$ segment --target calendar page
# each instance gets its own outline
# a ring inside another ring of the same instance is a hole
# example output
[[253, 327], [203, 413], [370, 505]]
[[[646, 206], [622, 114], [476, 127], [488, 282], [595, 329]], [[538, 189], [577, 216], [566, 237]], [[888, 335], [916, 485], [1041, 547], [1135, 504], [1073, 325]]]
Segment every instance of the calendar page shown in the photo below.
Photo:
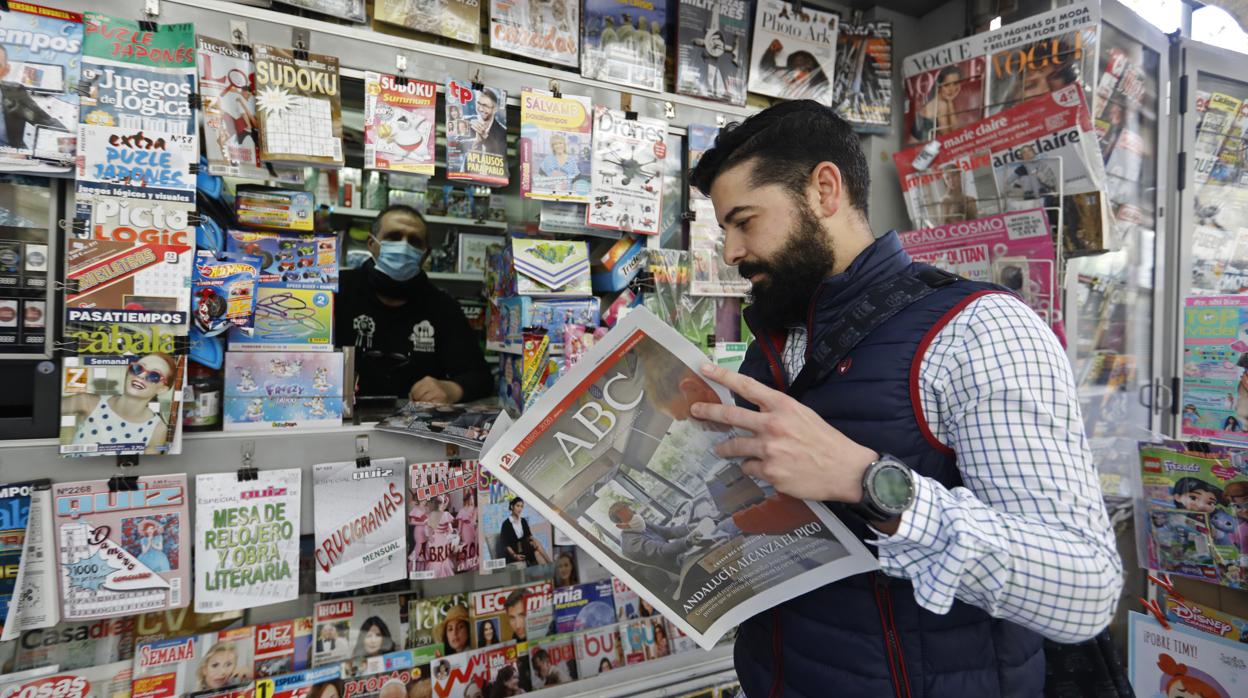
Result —
[[255, 48], [255, 76], [257, 111], [261, 134], [261, 160], [271, 163], [339, 166], [343, 164], [342, 141], [341, 97], [339, 87], [339, 63], [336, 57], [317, 54], [296, 55], [297, 51], [258, 44]]

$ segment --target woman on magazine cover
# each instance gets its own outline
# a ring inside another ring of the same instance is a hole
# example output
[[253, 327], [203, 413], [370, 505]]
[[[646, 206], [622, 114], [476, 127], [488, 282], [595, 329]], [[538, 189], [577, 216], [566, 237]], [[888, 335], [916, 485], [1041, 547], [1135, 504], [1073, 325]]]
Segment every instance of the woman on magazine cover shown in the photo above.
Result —
[[449, 510], [449, 500], [444, 494], [431, 500], [432, 510], [429, 514], [429, 529], [431, 533], [424, 560], [427, 569], [434, 571], [436, 578], [454, 575], [454, 544], [452, 539], [454, 516]]
[[427, 567], [425, 553], [425, 547], [428, 537], [429, 513], [426, 502], [413, 498], [413, 503], [408, 517], [412, 538], [412, 547], [409, 556], [409, 572], [425, 571]]
[[200, 690], [220, 690], [252, 678], [236, 672], [238, 665], [238, 650], [232, 642], [219, 642], [210, 648], [207, 654], [202, 659], [197, 672]]
[[956, 104], [962, 88], [961, 84], [965, 77], [958, 66], [947, 66], [939, 72], [925, 103], [917, 112], [911, 135], [916, 142], [923, 142], [960, 127], [966, 122]]
[[469, 487], [464, 491], [463, 500], [463, 505], [456, 516], [457, 529], [460, 546], [460, 552], [456, 555], [457, 565], [456, 571], [469, 571], [477, 568], [478, 547], [477, 515], [477, 496], [475, 488]]
[[360, 636], [353, 656], [360, 657], [372, 657], [394, 651], [396, 647], [389, 628], [382, 619], [377, 616], [371, 616], [363, 622], [360, 631]]
[[107, 398], [88, 392], [65, 396], [62, 402], [63, 414], [79, 417], [72, 444], [98, 444], [106, 447], [111, 444], [146, 443], [145, 453], [155, 453], [166, 443], [168, 426], [162, 417], [151, 410], [149, 404], [171, 389], [179, 363], [171, 356], [164, 353], [150, 353], [129, 364], [124, 377], [122, 393]]

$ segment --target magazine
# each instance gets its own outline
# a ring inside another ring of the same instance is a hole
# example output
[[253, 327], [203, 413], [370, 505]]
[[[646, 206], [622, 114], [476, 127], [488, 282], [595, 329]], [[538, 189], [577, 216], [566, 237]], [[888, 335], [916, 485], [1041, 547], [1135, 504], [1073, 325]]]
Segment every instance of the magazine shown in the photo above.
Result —
[[[83, 77], [90, 87], [81, 100], [77, 163], [77, 188], [79, 201], [99, 196], [113, 196], [164, 201], [193, 202], [196, 180], [192, 167], [199, 158], [197, 116], [190, 100], [195, 81], [195, 37], [192, 24], [160, 25], [157, 31], [144, 31], [138, 21], [89, 12], [84, 15], [86, 28], [83, 46]], [[130, 38], [126, 42], [113, 40], [119, 34]]]
[[480, 43], [480, 0], [377, 0], [374, 10], [374, 19], [380, 22], [389, 23], [471, 44]]
[[316, 587], [318, 592], [346, 591], [407, 578], [404, 527], [406, 462], [401, 458], [375, 459], [363, 467], [353, 461], [318, 464], [314, 466], [315, 536]]
[[499, 412], [499, 408], [482, 405], [448, 405], [431, 403], [409, 402], [394, 414], [380, 421], [376, 426], [378, 430], [407, 434], [458, 446], [475, 451], [479, 450]]
[[622, 623], [618, 627], [624, 661], [626, 665], [637, 664], [657, 658], [655, 638], [656, 621], [661, 624], [662, 619], [658, 617], [644, 617], [638, 619]]
[[1092, 73], [1097, 54], [1096, 42], [1100, 23], [1099, 2], [1084, 0], [988, 31], [907, 56], [902, 62], [901, 75], [905, 85], [904, 144], [911, 145], [934, 139], [978, 121], [985, 116], [1005, 110], [1018, 103], [1081, 81]]
[[194, 636], [139, 642], [135, 649], [134, 671], [131, 698], [173, 698], [190, 695], [201, 695], [250, 685], [254, 678], [255, 626], [251, 626]]
[[[158, 350], [127, 356], [84, 354], [63, 359], [61, 389], [60, 454], [66, 456], [127, 455], [177, 453], [179, 444], [176, 438], [181, 426], [182, 387], [185, 379], [185, 357]], [[160, 331], [152, 328], [153, 338]]]
[[399, 598], [395, 593], [373, 596], [319, 602], [314, 606], [315, 629], [315, 647], [312, 660], [313, 666], [320, 666], [349, 659], [375, 657], [402, 649], [402, 642]]
[[[825, 507], [792, 499], [745, 475], [737, 463], [715, 457], [712, 446], [733, 434], [694, 420], [677, 421], [669, 416], [688, 392], [669, 389], [685, 383], [703, 399], [732, 400], [726, 390], [703, 381], [697, 370], [707, 359], [701, 351], [647, 311], [636, 308], [622, 319], [482, 457], [482, 465], [560, 529], [706, 649], [743, 619], [833, 580], [875, 568], [874, 557]], [[643, 555], [638, 534], [627, 529], [643, 522], [647, 529], [672, 541], [684, 540], [684, 548], [659, 556]]]
[[1239, 695], [1248, 661], [1248, 645], [1217, 634], [1173, 624], [1163, 624], [1150, 615], [1132, 612], [1129, 616], [1129, 681], [1139, 695], [1153, 695], [1186, 692], [1198, 695], [1225, 697]]
[[899, 237], [904, 247], [916, 261], [925, 262], [972, 280], [999, 284], [1014, 292], [1052, 326], [1059, 327], [1062, 320], [1059, 290], [1057, 286], [1055, 249], [1049, 233], [1049, 226], [1043, 209], [1029, 209], [933, 228], [900, 233]]
[[277, 3], [351, 21], [358, 23], [366, 23], [367, 19], [365, 4], [365, 0], [275, 0]]
[[579, 50], [580, 2], [542, 0], [490, 0], [490, 49], [575, 68], [579, 63]]
[[525, 608], [523, 588], [519, 587], [504, 587], [470, 593], [472, 633], [472, 647], [478, 650], [512, 640], [514, 636], [513, 625], [510, 621], [508, 610], [512, 607], [518, 612]]
[[[422, 664], [413, 664], [411, 652], [402, 652], [395, 655], [397, 665], [374, 671], [369, 667], [363, 672], [352, 678], [347, 678], [344, 670], [342, 698], [405, 698], [410, 695], [433, 696], [432, 679], [428, 660]], [[431, 661], [432, 657], [422, 657]]]
[[365, 74], [365, 116], [364, 126], [365, 148], [365, 168], [403, 173], [433, 175], [435, 170], [436, 113], [437, 87], [434, 83], [416, 80], [398, 80], [392, 75], [368, 71]]
[[576, 648], [573, 635], [567, 634], [548, 637], [531, 644], [528, 651], [528, 661], [530, 673], [528, 680], [532, 690], [570, 683], [578, 678], [576, 655]]
[[1186, 299], [1184, 318], [1184, 352], [1181, 403], [1181, 434], [1185, 437], [1220, 440], [1241, 444], [1248, 443], [1248, 395], [1243, 377], [1248, 367], [1248, 297], [1227, 295], [1191, 297]]
[[341, 353], [313, 351], [256, 352], [231, 350], [225, 353], [224, 372], [223, 414], [225, 431], [262, 431], [292, 429], [315, 426], [337, 426], [341, 424], [343, 409], [343, 361]]
[[596, 105], [594, 115], [593, 152], [590, 203], [587, 210], [587, 224], [592, 227], [642, 234], [658, 234], [661, 230], [659, 223], [662, 194], [663, 161], [667, 154], [668, 137], [666, 124], [663, 120], [644, 117], [631, 118], [622, 111]]
[[680, 0], [678, 3], [676, 93], [722, 101], [743, 106], [746, 100], [746, 73], [749, 66], [750, 34], [750, 3], [746, 0]]
[[506, 186], [510, 180], [507, 158], [506, 92], [499, 88], [489, 87], [448, 79], [446, 87], [445, 109], [446, 145], [446, 176], [448, 180], [463, 180], [494, 186]]
[[587, 203], [589, 199], [592, 140], [592, 105], [589, 98], [569, 95], [555, 96], [549, 92], [525, 88], [521, 96], [520, 178], [522, 195], [537, 200]]
[[[692, 267], [689, 290], [695, 296], [732, 296], [743, 297], [749, 292], [750, 283], [738, 273], [736, 267], [730, 265], [724, 260], [723, 247], [723, 231], [719, 226], [711, 199], [691, 186], [688, 193], [688, 203], [691, 215], [689, 226], [689, 250]], [[688, 161], [691, 168], [697, 164], [703, 153], [711, 147], [719, 132], [717, 127], [699, 124], [689, 124], [687, 133]]]
[[55, 484], [53, 494], [60, 555], [61, 592], [64, 618], [71, 621], [126, 615], [187, 606], [191, 563], [188, 553], [187, 481], [185, 475], [138, 476], [135, 491], [110, 492], [109, 481], [103, 480]]
[[585, 0], [582, 18], [583, 53], [581, 63], [581, 75], [592, 79], [659, 92], [663, 92], [668, 30], [665, 3], [639, 3], [628, 0]]
[[32, 492], [37, 483], [15, 483], [0, 485], [0, 626], [11, 635], [16, 636], [9, 628], [11, 615], [15, 615], [17, 604], [15, 597], [19, 594], [18, 578], [26, 543], [26, 537], [31, 509]]
[[253, 47], [255, 64], [255, 84], [260, 134], [260, 160], [271, 164], [339, 167], [343, 165], [341, 99], [339, 84], [339, 62], [337, 57], [310, 53], [303, 57], [297, 56], [294, 50], [255, 43]]
[[47, 666], [56, 666], [63, 671], [95, 666], [131, 659], [133, 655], [136, 621], [135, 617], [120, 617], [86, 622], [65, 623], [49, 628], [23, 632], [17, 643], [13, 666], [15, 672]]
[[18, 551], [6, 551], [10, 560], [17, 560], [20, 554], [20, 566], [16, 561], [12, 563], [17, 566], [7, 610], [0, 618], [4, 623], [0, 640], [14, 640], [24, 636], [26, 631], [53, 627], [59, 622], [60, 614], [57, 579], [57, 554], [52, 518], [51, 482], [47, 480], [37, 480], [31, 482], [8, 485], [4, 488], [11, 495], [15, 492], [28, 502], [25, 525], [13, 529], [15, 534], [20, 530], [20, 540]]
[[200, 335], [207, 337], [221, 335], [234, 326], [246, 331], [254, 326], [256, 291], [262, 257], [200, 249], [195, 254], [192, 278], [191, 310], [194, 327]]
[[610, 580], [612, 584], [612, 593], [617, 621], [632, 620], [640, 617], [653, 614], [653, 608], [647, 603], [643, 609], [643, 602], [635, 591], [617, 577], [612, 576]]
[[339, 664], [307, 669], [276, 677], [258, 680], [255, 685], [255, 695], [270, 698], [305, 698], [336, 695], [341, 697], [343, 693], [342, 683]]
[[614, 624], [575, 634], [573, 640], [576, 654], [578, 675], [583, 679], [623, 666], [623, 657], [618, 625]]
[[423, 598], [408, 598], [408, 632], [406, 646], [410, 648], [417, 648], [437, 644], [445, 645], [445, 654], [453, 654], [470, 649], [471, 637], [469, 622], [469, 600], [466, 592]]
[[[258, 283], [263, 286], [291, 289], [310, 289], [328, 291], [338, 291], [338, 271], [337, 238], [333, 235], [286, 232], [259, 232], [228, 230], [225, 242], [228, 251], [261, 257]], [[256, 202], [259, 192], [247, 192], [245, 198]]]
[[839, 22], [837, 15], [803, 6], [800, 11], [788, 0], [760, 0], [757, 6], [748, 86], [750, 92], [786, 99], [810, 99], [832, 106], [832, 82], [835, 63]]
[[[1046, 208], [1060, 208], [1062, 222], [1058, 231], [1066, 255], [1088, 254], [1108, 249], [1112, 241], [1112, 223], [1103, 191], [1106, 175], [1083, 94], [1078, 86], [1072, 85], [1052, 93], [1030, 99], [982, 120], [941, 136], [939, 154], [929, 163], [933, 171], [951, 163], [973, 161], [973, 165], [990, 163], [996, 174], [1000, 189], [1006, 191], [1027, 181], [1037, 181], [1035, 199], [1023, 197], [1020, 208], [1035, 208], [1037, 199]], [[919, 218], [916, 202], [922, 178], [913, 176], [924, 172], [915, 162], [924, 147], [918, 145], [898, 151], [893, 157], [912, 218]], [[950, 182], [962, 183], [965, 178], [955, 176]]]
[[310, 668], [314, 634], [314, 626], [312, 617], [306, 616], [289, 620], [277, 621], [255, 626], [254, 671], [256, 678], [272, 677]]
[[1241, 106], [1241, 100], [1233, 96], [1220, 92], [1212, 92], [1203, 102], [1203, 110], [1198, 104], [1199, 122], [1193, 147], [1194, 169], [1194, 179], [1197, 184], [1203, 184], [1208, 181], [1234, 123]]
[[[187, 282], [192, 275], [194, 251], [194, 226], [191, 222], [195, 204], [175, 201], [136, 200], [113, 197], [97, 197], [91, 207], [90, 229], [86, 237], [69, 236], [66, 241], [66, 276], [72, 287], [66, 297], [66, 307], [123, 314], [127, 321], [143, 322], [140, 315], [129, 315], [135, 312], [158, 311], [160, 323], [180, 326], [178, 334], [185, 334], [190, 302], [187, 292]], [[67, 316], [72, 323], [78, 318], [72, 311]], [[164, 313], [173, 314], [172, 323], [165, 320]]]
[[515, 614], [520, 610], [514, 605], [508, 609], [508, 619], [512, 626], [513, 638], [517, 641], [519, 651], [523, 654], [527, 649], [527, 643], [543, 638], [553, 633], [554, 619], [554, 593], [555, 587], [550, 581], [542, 581], [522, 586], [525, 602], [523, 609], [524, 615], [518, 619]]
[[301, 491], [301, 468], [279, 470], [258, 470], [255, 478], [240, 482], [239, 473], [200, 474], [196, 479], [196, 578], [195, 609], [200, 612], [238, 610], [294, 600], [298, 597], [298, 568]]
[[1221, 610], [1197, 602], [1167, 594], [1164, 599], [1163, 609], [1166, 619], [1173, 623], [1178, 623], [1199, 631], [1238, 642], [1248, 644], [1248, 620], [1234, 616]]
[[207, 170], [210, 174], [251, 179], [267, 179], [270, 175], [260, 162], [254, 84], [255, 72], [251, 48], [245, 45], [235, 45], [199, 34], [197, 41], [198, 86], [203, 112], [204, 149], [207, 159]]
[[833, 87], [833, 105], [837, 111], [858, 133], [885, 134], [889, 132], [892, 118], [892, 67], [893, 31], [891, 22], [879, 21], [851, 25], [843, 24], [839, 26], [836, 71]]
[[505, 568], [509, 565], [526, 565], [543, 564], [542, 555], [547, 556], [553, 545], [551, 524], [536, 510], [525, 505], [520, 514], [522, 519], [528, 522], [537, 558], [532, 562], [515, 558], [509, 555], [503, 543], [503, 526], [511, 527], [510, 517], [516, 495], [501, 482], [483, 469], [478, 473], [478, 503], [480, 522], [481, 544], [479, 550], [481, 557], [479, 574], [488, 574]]
[[617, 620], [612, 591], [612, 580], [600, 580], [556, 589], [553, 594], [555, 633], [562, 634], [582, 631], [614, 624]]
[[79, 99], [73, 92], [79, 81], [83, 31], [82, 17], [79, 13], [24, 3], [13, 3], [0, 16], [0, 44], [6, 56], [1, 88], [6, 106], [6, 143], [0, 147], [0, 166], [10, 172], [63, 175], [72, 172], [79, 115]]
[[[236, 187], [234, 202], [234, 209], [239, 225], [253, 228], [311, 234], [314, 227], [314, 195], [310, 192], [246, 185]], [[257, 233], [230, 230], [227, 245], [241, 236], [257, 236], [248, 240], [269, 240], [278, 238]], [[275, 256], [266, 256], [266, 266], [276, 263]]]
[[11, 683], [0, 682], [0, 698], [27, 698], [33, 696], [55, 696], [59, 698], [120, 698], [130, 695], [131, 664], [128, 660], [103, 665], [70, 670], [56, 670], [41, 673], [34, 677], [22, 679]]
[[477, 462], [469, 460], [410, 464], [408, 526], [410, 535], [408, 565], [409, 579], [422, 580], [449, 577], [459, 572], [472, 571], [477, 568], [479, 543], [476, 492]]
[[[520, 682], [520, 674], [516, 664], [516, 648], [513, 642], [470, 651], [434, 660], [432, 666], [434, 695], [440, 698], [473, 698], [480, 696], [515, 694]], [[512, 684], [495, 689], [495, 682], [501, 675], [503, 684]]]

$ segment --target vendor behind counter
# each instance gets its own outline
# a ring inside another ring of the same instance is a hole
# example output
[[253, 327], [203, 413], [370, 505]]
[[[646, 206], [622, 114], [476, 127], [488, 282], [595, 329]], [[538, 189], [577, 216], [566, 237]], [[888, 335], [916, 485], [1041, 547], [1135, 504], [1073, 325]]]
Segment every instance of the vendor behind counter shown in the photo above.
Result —
[[391, 205], [375, 218], [368, 244], [372, 257], [357, 269], [342, 271], [335, 315], [335, 339], [339, 345], [356, 347], [356, 369], [359, 380], [357, 394], [363, 398], [390, 397], [440, 403], [466, 402], [492, 394], [494, 381], [477, 339], [458, 303], [432, 283], [422, 268], [430, 250], [427, 225], [419, 212], [407, 205]]

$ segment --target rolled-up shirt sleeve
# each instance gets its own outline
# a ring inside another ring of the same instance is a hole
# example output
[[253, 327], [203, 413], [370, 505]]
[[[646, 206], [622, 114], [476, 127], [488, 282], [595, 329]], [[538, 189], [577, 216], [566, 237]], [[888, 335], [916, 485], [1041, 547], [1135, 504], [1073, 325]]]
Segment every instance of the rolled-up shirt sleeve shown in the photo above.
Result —
[[1082, 422], [1072, 370], [1062, 347], [1046, 324], [1020, 300], [1004, 293], [977, 297], [937, 333], [920, 365], [919, 385], [924, 415], [934, 437], [954, 451], [964, 486], [949, 488], [930, 478], [917, 478], [914, 504], [903, 516], [896, 534], [876, 539], [881, 567], [889, 575], [910, 579], [921, 606], [939, 614], [949, 610], [955, 597], [1062, 643], [1090, 639], [1110, 622], [1122, 585], [1122, 570]]

